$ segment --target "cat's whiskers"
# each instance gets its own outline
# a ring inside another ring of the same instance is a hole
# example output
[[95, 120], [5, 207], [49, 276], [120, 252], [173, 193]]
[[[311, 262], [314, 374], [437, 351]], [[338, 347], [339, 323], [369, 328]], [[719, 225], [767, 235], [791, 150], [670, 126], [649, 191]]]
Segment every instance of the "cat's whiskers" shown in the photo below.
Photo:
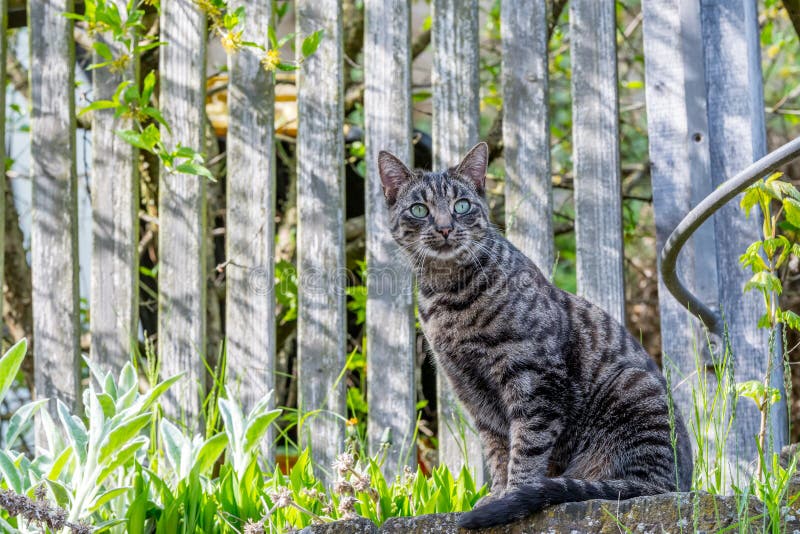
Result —
[[472, 256], [473, 260], [473, 262], [481, 271], [485, 280], [489, 281], [489, 278], [482, 264], [474, 253], [469, 247], [464, 247], [465, 250]]

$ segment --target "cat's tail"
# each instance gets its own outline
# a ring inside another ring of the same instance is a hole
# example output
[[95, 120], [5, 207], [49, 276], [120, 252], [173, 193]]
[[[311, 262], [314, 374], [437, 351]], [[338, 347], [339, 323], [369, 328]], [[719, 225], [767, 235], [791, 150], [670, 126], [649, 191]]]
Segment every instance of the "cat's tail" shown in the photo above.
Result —
[[499, 498], [488, 502], [461, 516], [458, 523], [460, 527], [471, 529], [484, 528], [512, 522], [526, 517], [546, 507], [566, 502], [574, 502], [595, 499], [622, 500], [644, 495], [663, 493], [667, 491], [654, 485], [632, 480], [615, 480], [593, 481], [565, 478], [548, 478], [542, 477], [534, 482], [511, 491]]

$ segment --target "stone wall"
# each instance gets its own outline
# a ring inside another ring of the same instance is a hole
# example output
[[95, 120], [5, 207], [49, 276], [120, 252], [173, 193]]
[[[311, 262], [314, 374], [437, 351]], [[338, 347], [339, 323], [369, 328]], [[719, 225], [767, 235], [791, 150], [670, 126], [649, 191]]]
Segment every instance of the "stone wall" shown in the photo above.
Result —
[[[675, 493], [655, 496], [634, 498], [626, 501], [592, 501], [562, 504], [543, 511], [520, 522], [479, 531], [484, 534], [533, 534], [622, 533], [643, 534], [715, 532], [728, 528], [730, 532], [764, 532], [766, 528], [759, 503], [754, 497], [746, 505], [749, 526], [739, 528], [739, 503], [735, 497], [721, 497], [703, 493]], [[470, 532], [456, 527], [458, 514], [438, 514], [424, 516], [391, 518], [380, 527], [365, 519], [338, 522], [305, 528], [301, 533], [306, 534], [451, 534]], [[800, 534], [800, 510], [787, 509], [781, 531], [790, 534]], [[794, 485], [790, 495], [800, 492], [800, 483]]]

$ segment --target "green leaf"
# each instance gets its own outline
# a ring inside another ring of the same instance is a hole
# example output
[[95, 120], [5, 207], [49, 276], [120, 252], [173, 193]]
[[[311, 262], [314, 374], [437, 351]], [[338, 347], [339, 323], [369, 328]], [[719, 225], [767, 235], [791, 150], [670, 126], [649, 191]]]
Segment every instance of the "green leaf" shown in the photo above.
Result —
[[164, 454], [178, 476], [180, 476], [182, 461], [182, 453], [185, 443], [188, 439], [175, 425], [166, 419], [161, 419], [161, 432], [164, 448]]
[[113, 61], [113, 55], [111, 51], [107, 45], [102, 42], [96, 41], [92, 45], [96, 53], [103, 58], [108, 61]]
[[130, 144], [138, 148], [152, 152], [154, 145], [144, 138], [143, 135], [133, 130], [116, 130], [115, 133], [125, 141]]
[[224, 451], [228, 443], [228, 438], [226, 434], [221, 432], [206, 440], [199, 449], [193, 468], [195, 470], [202, 475], [209, 475], [215, 464]]
[[761, 193], [758, 187], [758, 184], [754, 184], [754, 185], [747, 188], [740, 202], [740, 206], [744, 211], [747, 218], [749, 218], [752, 207], [758, 204], [761, 196]]
[[45, 479], [45, 480], [48, 485], [57, 505], [63, 508], [69, 508], [71, 503], [71, 494], [63, 484], [57, 480]]
[[780, 182], [764, 182], [759, 184], [762, 192], [766, 193], [767, 196], [775, 200], [780, 202], [783, 197], [781, 189], [777, 184]]
[[18, 494], [22, 494], [23, 492], [21, 477], [18, 469], [15, 463], [6, 451], [0, 449], [0, 473], [8, 488]]
[[133, 488], [125, 485], [124, 487], [113, 488], [97, 496], [90, 505], [88, 510], [91, 514], [95, 512], [108, 502], [118, 497], [123, 495]]
[[795, 330], [800, 331], [800, 315], [796, 314], [796, 313], [789, 310], [781, 312], [780, 320], [782, 323]]
[[113, 101], [118, 104], [120, 103], [120, 97], [126, 89], [132, 82], [127, 80], [122, 82], [118, 85], [112, 98], [112, 102]]
[[68, 438], [79, 461], [82, 467], [86, 462], [88, 441], [89, 441], [87, 430], [79, 418], [72, 416], [64, 403], [60, 399], [57, 402], [57, 409], [62, 425], [66, 431]]
[[223, 420], [225, 432], [228, 434], [230, 443], [235, 451], [241, 450], [242, 446], [241, 439], [244, 439], [244, 424], [242, 412], [238, 404], [228, 399], [220, 398], [218, 403], [220, 414]]
[[88, 406], [89, 417], [88, 428], [89, 440], [93, 447], [97, 445], [105, 429], [105, 424], [103, 408], [95, 393], [94, 386], [90, 385], [88, 389], [84, 391], [84, 405]]
[[116, 455], [100, 473], [96, 480], [100, 483], [104, 481], [106, 477], [112, 473], [118, 468], [125, 464], [133, 458], [136, 452], [148, 443], [148, 438], [141, 436], [129, 442], [125, 447], [118, 451]]
[[116, 108], [118, 107], [118, 104], [112, 101], [108, 100], [96, 100], [89, 105], [81, 109], [77, 116], [81, 116], [91, 111], [107, 109]]
[[764, 239], [763, 244], [764, 250], [768, 257], [772, 258], [780, 247], [788, 247], [790, 244], [788, 240], [785, 236], [777, 236], [779, 237]]
[[140, 101], [140, 106], [144, 107], [148, 105], [155, 86], [156, 80], [155, 71], [150, 71], [145, 77], [143, 81], [141, 96]]
[[23, 338], [10, 348], [0, 359], [0, 402], [2, 402], [7, 392], [15, 380], [22, 363], [26, 354], [27, 346], [27, 340]]
[[243, 13], [243, 9], [239, 8], [233, 12], [226, 13], [223, 17], [223, 26], [229, 31], [234, 29], [238, 25], [240, 21], [240, 17]]
[[756, 380], [752, 380], [736, 384], [737, 393], [739, 396], [749, 398], [755, 402], [760, 409], [765, 400], [768, 392], [770, 405], [780, 401], [780, 391], [776, 388], [772, 387], [766, 388], [763, 382]]
[[32, 417], [42, 406], [46, 404], [47, 399], [40, 399], [21, 406], [14, 414], [9, 421], [4, 433], [3, 444], [4, 448], [11, 448], [24, 430]]
[[796, 199], [792, 198], [784, 198], [783, 203], [784, 213], [787, 220], [793, 225], [800, 228], [800, 201]]
[[296, 32], [292, 32], [287, 34], [279, 40], [278, 39], [277, 43], [272, 46], [272, 48], [277, 49], [281, 48], [282, 47], [296, 36]]
[[123, 395], [133, 389], [137, 388], [138, 382], [135, 369], [131, 363], [127, 362], [121, 371], [117, 389]]
[[318, 48], [324, 34], [324, 30], [320, 29], [307, 36], [302, 43], [301, 49], [303, 57], [307, 57], [312, 55]]
[[181, 146], [179, 144], [173, 152], [173, 155], [176, 157], [188, 158], [193, 159], [200, 157], [200, 154], [191, 147]]
[[185, 373], [181, 373], [166, 379], [159, 383], [144, 396], [137, 400], [137, 407], [139, 411], [147, 410], [152, 404], [156, 400], [168, 390], [172, 385], [183, 377]]
[[161, 46], [164, 46], [168, 43], [161, 41], [157, 41], [159, 42], [153, 42], [146, 45], [141, 46], [137, 46], [137, 50], [140, 54], [147, 51]]
[[73, 450], [73, 446], [68, 446], [59, 454], [53, 462], [45, 478], [54, 480], [58, 478], [64, 468], [72, 457]]
[[294, 64], [287, 63], [281, 62], [282, 63], [278, 63], [277, 68], [279, 70], [289, 72], [299, 70], [299, 66]]
[[113, 377], [110, 372], [107, 372], [100, 383], [103, 388], [103, 392], [115, 401], [116, 401], [118, 394], [116, 384]]
[[72, 20], [81, 21], [86, 21], [87, 19], [86, 15], [81, 14], [77, 13], [67, 12], [65, 12], [61, 15], [68, 19]]
[[166, 128], [169, 133], [171, 133], [171, 129], [162, 115], [158, 109], [153, 107], [148, 106], [141, 109], [141, 112], [157, 121], [160, 124]]
[[121, 525], [126, 523], [126, 519], [109, 519], [97, 523], [92, 526], [92, 534], [101, 534], [110, 531], [114, 526]]
[[274, 27], [272, 25], [268, 25], [267, 30], [267, 35], [270, 47], [274, 49], [279, 48], [277, 38]]
[[98, 458], [98, 463], [102, 465], [112, 458], [115, 452], [127, 444], [147, 425], [151, 418], [150, 412], [146, 412], [124, 422], [112, 430], [102, 442]]
[[245, 438], [250, 452], [256, 447], [267, 431], [271, 423], [277, 419], [281, 414], [283, 410], [277, 409], [259, 415], [253, 420], [248, 422], [247, 428], [245, 434]]
[[755, 289], [765, 292], [774, 292], [781, 295], [782, 289], [782, 285], [779, 279], [774, 275], [767, 271], [762, 271], [755, 274], [746, 284], [743, 291], [746, 292]]
[[783, 175], [783, 173], [779, 171], [775, 171], [777, 172], [774, 172], [768, 177], [763, 180], [767, 183], [770, 183], [780, 179]]
[[144, 534], [147, 509], [148, 498], [150, 494], [150, 485], [142, 475], [142, 470], [140, 465], [136, 463], [136, 473], [134, 481], [134, 498], [127, 508], [126, 517], [128, 523], [125, 530], [130, 534]]
[[113, 417], [116, 413], [116, 406], [114, 401], [111, 396], [106, 393], [97, 393], [96, 397], [102, 408], [104, 417], [109, 419]]
[[212, 181], [216, 181], [213, 174], [206, 167], [201, 164], [194, 162], [184, 162], [175, 168], [176, 172], [193, 175], [202, 176]]

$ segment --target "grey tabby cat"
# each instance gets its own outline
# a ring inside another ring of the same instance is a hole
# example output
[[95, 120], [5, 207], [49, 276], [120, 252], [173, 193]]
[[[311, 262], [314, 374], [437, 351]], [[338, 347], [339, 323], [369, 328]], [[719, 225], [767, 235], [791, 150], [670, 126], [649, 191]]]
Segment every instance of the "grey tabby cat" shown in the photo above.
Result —
[[477, 528], [510, 522], [557, 503], [595, 499], [623, 499], [690, 488], [692, 460], [689, 438], [679, 414], [673, 422], [678, 445], [673, 450], [665, 381], [657, 365], [627, 330], [601, 309], [554, 286], [531, 261], [490, 224], [484, 190], [489, 147], [481, 142], [455, 167], [442, 172], [412, 171], [388, 151], [379, 154], [379, 168], [390, 217], [391, 233], [411, 261], [417, 278], [420, 323], [437, 361], [478, 429], [492, 476], [491, 493], [460, 521], [462, 527]]

